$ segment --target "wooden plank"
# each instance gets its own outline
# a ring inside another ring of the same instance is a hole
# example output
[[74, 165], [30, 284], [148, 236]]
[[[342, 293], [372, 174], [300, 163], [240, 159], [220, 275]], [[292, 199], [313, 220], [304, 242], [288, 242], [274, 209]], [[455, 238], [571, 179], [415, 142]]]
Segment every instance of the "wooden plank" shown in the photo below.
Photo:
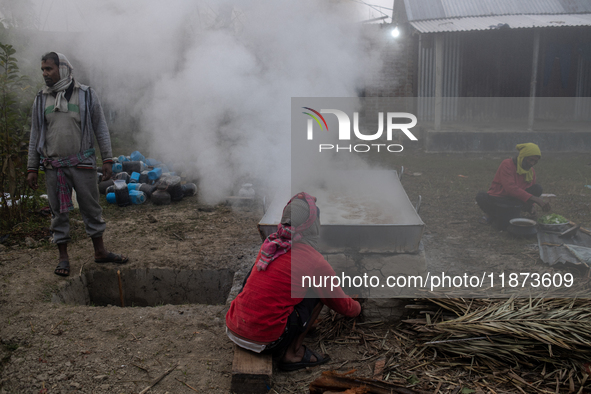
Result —
[[252, 394], [267, 393], [271, 387], [272, 369], [272, 356], [258, 354], [244, 349], [234, 344], [234, 355], [232, 369], [231, 392], [237, 394]]

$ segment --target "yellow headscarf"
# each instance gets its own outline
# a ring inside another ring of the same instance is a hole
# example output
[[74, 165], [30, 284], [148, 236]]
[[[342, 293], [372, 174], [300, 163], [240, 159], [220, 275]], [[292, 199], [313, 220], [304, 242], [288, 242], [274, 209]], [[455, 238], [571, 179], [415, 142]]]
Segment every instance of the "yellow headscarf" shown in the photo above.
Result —
[[539, 148], [536, 144], [532, 143], [517, 144], [515, 149], [519, 150], [519, 154], [517, 158], [517, 174], [525, 174], [525, 181], [530, 183], [533, 179], [533, 167], [526, 171], [522, 167], [522, 162], [525, 157], [533, 156], [537, 156], [541, 157], [541, 152]]

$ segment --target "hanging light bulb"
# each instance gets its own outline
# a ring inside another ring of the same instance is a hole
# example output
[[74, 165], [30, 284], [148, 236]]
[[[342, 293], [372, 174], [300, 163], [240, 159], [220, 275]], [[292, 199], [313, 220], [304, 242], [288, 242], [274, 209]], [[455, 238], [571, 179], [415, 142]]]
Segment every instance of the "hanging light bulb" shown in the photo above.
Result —
[[391, 32], [392, 37], [396, 38], [400, 36], [400, 31], [397, 25]]

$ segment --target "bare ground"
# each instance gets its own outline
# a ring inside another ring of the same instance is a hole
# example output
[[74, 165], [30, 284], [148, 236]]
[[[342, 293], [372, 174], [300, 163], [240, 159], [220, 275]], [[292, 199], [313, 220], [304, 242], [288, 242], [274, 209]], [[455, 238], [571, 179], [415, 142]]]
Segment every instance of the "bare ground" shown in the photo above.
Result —
[[[228, 393], [231, 379], [232, 347], [224, 332], [224, 317], [228, 306], [194, 304], [133, 307], [70, 305], [52, 303], [50, 298], [70, 280], [52, 274], [58, 258], [56, 248], [36, 233], [34, 243], [13, 239], [0, 247], [0, 393], [138, 393], [173, 365], [179, 366], [152, 389], [151, 393]], [[535, 239], [518, 238], [477, 223], [480, 213], [474, 202], [476, 192], [487, 188], [499, 162], [509, 155], [433, 155], [415, 152], [379, 160], [382, 166], [398, 170], [404, 165], [403, 184], [412, 202], [422, 199], [420, 214], [426, 225], [423, 240], [430, 269], [458, 273], [519, 267], [528, 270], [553, 270], [540, 262]], [[108, 225], [104, 240], [109, 249], [129, 256], [131, 261], [125, 268], [234, 269], [251, 263], [261, 242], [256, 226], [262, 215], [262, 207], [205, 206], [194, 196], [170, 206], [158, 207], [149, 204], [124, 208], [106, 207], [104, 215]], [[405, 349], [399, 336], [386, 333], [403, 329], [399, 325], [383, 324], [356, 326], [378, 341], [349, 341], [343, 338], [322, 343], [333, 360], [324, 366], [293, 373], [275, 373], [273, 388], [276, 392], [305, 393], [309, 383], [324, 370], [335, 369], [343, 371], [355, 368], [360, 376], [373, 376], [373, 362], [385, 348]], [[591, 224], [590, 196], [591, 172], [588, 155], [546, 155], [537, 167], [539, 181], [548, 193], [557, 194], [553, 210], [588, 228]], [[86, 238], [79, 215], [72, 214], [74, 240], [70, 246], [71, 278], [89, 270], [114, 269], [114, 265], [98, 265], [93, 262], [91, 242]], [[390, 380], [433, 392], [438, 384], [419, 368], [414, 369], [401, 358], [400, 373], [389, 376]], [[463, 383], [458, 377], [453, 384], [440, 385], [440, 393], [454, 392]], [[420, 383], [410, 379], [413, 373]], [[533, 390], [523, 385], [525, 393]]]

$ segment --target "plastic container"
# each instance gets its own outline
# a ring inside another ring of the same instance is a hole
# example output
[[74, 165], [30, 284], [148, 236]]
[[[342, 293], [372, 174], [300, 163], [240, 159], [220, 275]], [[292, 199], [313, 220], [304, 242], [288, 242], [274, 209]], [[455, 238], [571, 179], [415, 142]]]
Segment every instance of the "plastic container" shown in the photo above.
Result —
[[129, 193], [126, 182], [123, 180], [115, 180], [114, 182], [116, 202], [121, 207], [123, 207], [131, 204]]
[[152, 193], [156, 190], [157, 187], [154, 185], [144, 184], [140, 184], [140, 186], [139, 190], [144, 192], [145, 193], [147, 197], [151, 197]]
[[161, 164], [161, 162], [155, 159], [149, 158], [148, 157], [145, 161], [146, 165], [148, 165], [150, 167], [155, 167]]
[[146, 195], [144, 192], [137, 190], [133, 190], [129, 191], [129, 196], [132, 203], [136, 205], [143, 204], [146, 200]]
[[252, 184], [248, 183], [244, 183], [238, 193], [239, 198], [240, 197], [247, 198], [254, 198], [256, 193], [254, 189]]
[[112, 172], [115, 173], [119, 173], [123, 171], [123, 169], [122, 164], [118, 162], [114, 162], [112, 165]]
[[147, 171], [142, 171], [140, 174], [139, 183], [146, 183], [150, 182], [148, 175], [149, 171], [145, 170]]
[[183, 188], [182, 190], [181, 180], [179, 176], [169, 176], [164, 180], [164, 184], [168, 187], [166, 189], [170, 195], [172, 201], [180, 201], [184, 197]]
[[98, 186], [99, 188], [99, 192], [102, 194], [106, 194], [106, 191], [108, 187], [113, 185], [114, 184], [114, 180], [112, 179], [111, 179], [104, 181], [100, 182]]
[[147, 168], [146, 164], [140, 161], [129, 161], [131, 162], [126, 162], [122, 163], [122, 170], [129, 173], [136, 172], [140, 173], [145, 170], [147, 170]]
[[144, 162], [146, 159], [144, 155], [142, 155], [139, 151], [135, 151], [131, 153], [130, 157], [132, 161], [140, 161]]
[[130, 161], [129, 158], [123, 155], [119, 156], [118, 159], [119, 163], [127, 162]]
[[123, 180], [114, 180], [113, 184], [114, 184], [116, 190], [119, 189], [126, 189], [127, 187], [126, 182]]
[[160, 168], [163, 174], [166, 173], [170, 172], [169, 168], [164, 164], [162, 162], [160, 165], [156, 166], [156, 168]]
[[140, 190], [141, 184], [142, 183], [129, 183], [127, 186], [131, 196], [131, 191], [136, 191]]
[[193, 183], [188, 183], [181, 186], [183, 191], [184, 197], [188, 197], [193, 196], [197, 194], [197, 186]]
[[113, 178], [115, 180], [123, 180], [127, 183], [129, 183], [130, 179], [130, 175], [126, 172], [121, 172], [119, 173], [114, 175]]
[[154, 168], [153, 170], [149, 171], [148, 172], [148, 179], [152, 181], [155, 181], [159, 179], [162, 175], [162, 168]]
[[156, 205], [167, 205], [171, 204], [171, 197], [169, 193], [163, 188], [161, 189], [159, 188], [152, 193], [151, 197], [151, 201]]
[[114, 185], [110, 185], [112, 186], [107, 187], [106, 192], [106, 194], [113, 193], [115, 192], [115, 188]]
[[133, 172], [130, 177], [130, 183], [137, 183], [139, 182], [140, 174], [139, 172]]
[[106, 198], [107, 202], [111, 204], [115, 204], [117, 203], [116, 198], [116, 196], [114, 192], [111, 192], [106, 194]]

